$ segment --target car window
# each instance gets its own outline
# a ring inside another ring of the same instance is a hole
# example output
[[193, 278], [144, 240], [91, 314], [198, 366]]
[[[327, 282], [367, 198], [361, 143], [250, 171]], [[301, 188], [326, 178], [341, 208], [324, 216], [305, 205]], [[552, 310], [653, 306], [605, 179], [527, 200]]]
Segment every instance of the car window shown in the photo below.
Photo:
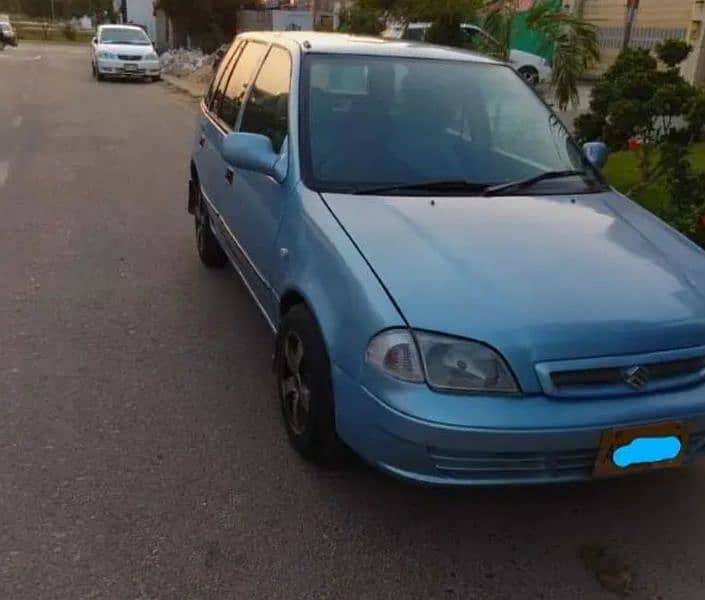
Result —
[[378, 186], [429, 181], [468, 181], [482, 185], [492, 185], [527, 178], [549, 171], [584, 170], [584, 165], [579, 150], [557, 118], [510, 67], [471, 62], [430, 60], [396, 57], [310, 55], [305, 58], [302, 77], [304, 92], [302, 147], [305, 177], [314, 189], [329, 191], [356, 189], [360, 186]]
[[262, 134], [270, 138], [274, 149], [279, 153], [288, 134], [288, 107], [291, 79], [291, 59], [288, 51], [281, 48], [273, 47], [266, 59], [255, 82], [246, 106], [240, 130], [245, 132]]
[[111, 28], [101, 30], [99, 43], [104, 44], [115, 44], [138, 45], [150, 45], [151, 41], [148, 37], [142, 30], [129, 28]]
[[230, 128], [234, 128], [252, 76], [267, 48], [264, 44], [249, 41], [242, 51], [232, 71], [217, 113], [219, 118]]
[[237, 39], [230, 47], [221, 62], [216, 72], [208, 92], [205, 98], [205, 104], [212, 110], [217, 111], [217, 107], [222, 99], [227, 78], [226, 74], [230, 74], [230, 69], [231, 63], [237, 52], [241, 46], [241, 42]]

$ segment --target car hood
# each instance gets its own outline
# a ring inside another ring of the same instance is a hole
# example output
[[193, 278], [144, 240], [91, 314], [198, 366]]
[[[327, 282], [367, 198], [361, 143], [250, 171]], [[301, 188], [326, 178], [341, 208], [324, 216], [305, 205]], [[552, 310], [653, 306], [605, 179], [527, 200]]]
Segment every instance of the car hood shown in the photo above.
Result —
[[143, 56], [155, 51], [154, 50], [153, 46], [143, 45], [115, 44], [99, 44], [97, 47], [97, 51], [103, 51], [118, 54], [126, 54]]
[[519, 360], [529, 364], [545, 361], [642, 353], [699, 346], [705, 339], [705, 253], [645, 210], [615, 192], [585, 195], [532, 197], [402, 197], [325, 194], [324, 199], [363, 254], [411, 327], [477, 339], [499, 349], [512, 362]]

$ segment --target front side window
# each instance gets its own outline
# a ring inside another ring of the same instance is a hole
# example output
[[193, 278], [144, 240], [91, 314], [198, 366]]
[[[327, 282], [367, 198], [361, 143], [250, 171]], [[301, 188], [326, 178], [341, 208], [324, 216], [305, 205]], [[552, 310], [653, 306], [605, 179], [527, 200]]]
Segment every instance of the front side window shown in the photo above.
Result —
[[129, 28], [110, 28], [101, 31], [100, 40], [99, 40], [101, 44], [114, 44], [137, 45], [151, 45], [151, 41], [147, 35], [141, 30]]
[[595, 183], [598, 177], [589, 167], [563, 125], [509, 66], [480, 63], [388, 57], [327, 55], [309, 55], [303, 63], [304, 121], [301, 140], [304, 171], [308, 184], [321, 191], [344, 191], [376, 186], [411, 185], [436, 181], [459, 181], [486, 186], [516, 181], [555, 171], [587, 171], [592, 180], [574, 178], [551, 182], [553, 189], [567, 186], [576, 193]]
[[275, 151], [280, 151], [288, 134], [288, 109], [291, 78], [291, 59], [289, 53], [284, 49], [273, 47], [266, 59], [251, 91], [244, 113], [241, 128], [243, 132], [262, 134], [270, 138]]
[[266, 46], [261, 43], [249, 42], [242, 51], [232, 71], [217, 113], [220, 119], [230, 128], [234, 128], [250, 82], [254, 72], [266, 50]]

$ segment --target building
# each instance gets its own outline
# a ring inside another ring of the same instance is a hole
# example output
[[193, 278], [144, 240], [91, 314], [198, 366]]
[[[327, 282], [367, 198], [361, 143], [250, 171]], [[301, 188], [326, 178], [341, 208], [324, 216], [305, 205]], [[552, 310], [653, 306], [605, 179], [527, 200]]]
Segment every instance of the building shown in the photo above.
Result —
[[133, 24], [142, 26], [153, 41], [157, 41], [157, 23], [154, 5], [154, 0], [113, 0], [113, 8], [120, 22]]
[[668, 38], [684, 39], [695, 49], [681, 69], [685, 78], [694, 83], [705, 85], [705, 0], [573, 0], [573, 10], [598, 27], [603, 58], [597, 71], [605, 70], [614, 60], [624, 44], [630, 6], [634, 9], [629, 46], [652, 49], [658, 42]]

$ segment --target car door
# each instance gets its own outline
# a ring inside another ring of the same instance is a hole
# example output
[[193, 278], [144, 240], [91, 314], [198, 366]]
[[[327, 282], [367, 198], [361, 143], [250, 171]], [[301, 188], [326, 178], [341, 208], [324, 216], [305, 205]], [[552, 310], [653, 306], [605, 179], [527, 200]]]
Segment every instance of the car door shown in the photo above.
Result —
[[[213, 158], [213, 170], [209, 175], [212, 192], [212, 202], [226, 225], [231, 226], [235, 219], [239, 200], [238, 186], [234, 170], [222, 157], [222, 147], [225, 137], [238, 127], [241, 111], [248, 89], [267, 50], [267, 44], [249, 39], [243, 46], [234, 64], [217, 111], [214, 121], [216, 126], [213, 137], [208, 140], [214, 149]], [[232, 231], [227, 231], [231, 253], [239, 250], [236, 240], [232, 239]], [[239, 259], [237, 252], [234, 258]]]
[[236, 62], [243, 44], [241, 41], [235, 41], [231, 46], [222, 61], [209, 90], [202, 103], [199, 117], [193, 154], [193, 159], [200, 178], [200, 183], [203, 191], [209, 201], [213, 202], [216, 194], [216, 177], [222, 177], [219, 167], [219, 147], [226, 128], [218, 118], [218, 114], [233, 67]]
[[[286, 201], [286, 182], [280, 182], [268, 175], [237, 168], [235, 175], [233, 212], [228, 213], [228, 224], [238, 240], [243, 261], [243, 273], [252, 289], [257, 295], [263, 308], [273, 320], [276, 314], [277, 298], [269, 284], [273, 268], [278, 255], [275, 244]], [[239, 131], [263, 135], [269, 138], [282, 163], [288, 163], [289, 153], [289, 104], [292, 76], [292, 57], [287, 49], [273, 45], [265, 58], [249, 93], [240, 122]]]

